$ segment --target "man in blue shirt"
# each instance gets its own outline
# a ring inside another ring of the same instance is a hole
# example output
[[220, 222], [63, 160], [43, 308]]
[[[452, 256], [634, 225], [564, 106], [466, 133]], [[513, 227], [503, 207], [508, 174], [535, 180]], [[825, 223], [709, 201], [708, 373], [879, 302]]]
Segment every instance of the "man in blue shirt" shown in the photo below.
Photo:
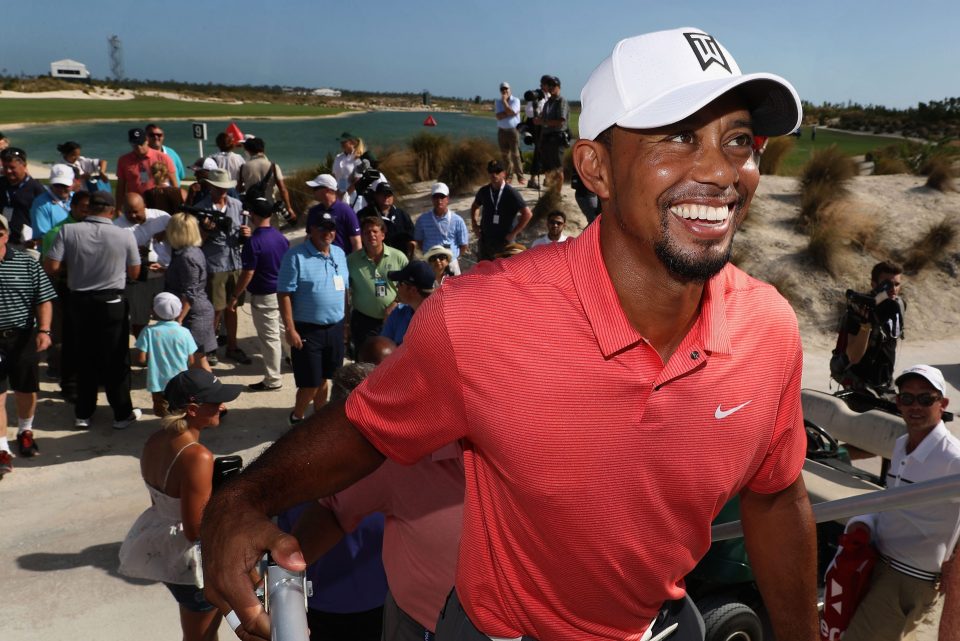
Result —
[[34, 239], [40, 239], [51, 229], [69, 216], [71, 193], [75, 178], [75, 174], [73, 168], [65, 164], [55, 164], [51, 169], [48, 190], [34, 199], [30, 209], [30, 222]]
[[326, 403], [330, 381], [336, 369], [342, 365], [344, 354], [344, 324], [348, 271], [346, 256], [343, 250], [333, 244], [337, 226], [330, 212], [310, 212], [307, 222], [308, 240], [286, 252], [281, 263], [277, 286], [281, 316], [284, 323], [287, 340], [290, 346], [295, 382], [297, 389], [295, 404], [288, 420], [292, 426], [302, 421], [312, 400], [315, 410]]
[[264, 374], [264, 380], [247, 386], [254, 391], [272, 391], [281, 389], [281, 354], [280, 315], [277, 294], [277, 284], [280, 267], [283, 257], [289, 248], [289, 243], [285, 236], [270, 224], [273, 211], [273, 204], [263, 196], [248, 202], [253, 228], [252, 235], [241, 251], [242, 271], [228, 309], [235, 311], [240, 298], [246, 290], [250, 295], [251, 316], [261, 345]]
[[451, 271], [456, 275], [461, 274], [458, 259], [461, 254], [467, 254], [469, 242], [469, 233], [463, 218], [449, 209], [449, 188], [443, 182], [436, 182], [433, 187], [431, 193], [433, 208], [419, 216], [415, 224], [414, 238], [420, 250], [440, 245], [450, 250], [453, 255], [450, 265]]
[[361, 248], [360, 225], [356, 214], [350, 206], [337, 197], [337, 180], [330, 174], [321, 174], [311, 181], [305, 181], [307, 186], [312, 188], [318, 203], [308, 211], [308, 217], [329, 213], [336, 226], [333, 244], [343, 250], [346, 255]]
[[411, 261], [403, 269], [389, 272], [388, 279], [397, 282], [397, 298], [401, 303], [393, 313], [387, 318], [380, 335], [389, 338], [398, 345], [402, 344], [405, 334], [414, 314], [419, 307], [434, 290], [434, 271], [425, 261]]

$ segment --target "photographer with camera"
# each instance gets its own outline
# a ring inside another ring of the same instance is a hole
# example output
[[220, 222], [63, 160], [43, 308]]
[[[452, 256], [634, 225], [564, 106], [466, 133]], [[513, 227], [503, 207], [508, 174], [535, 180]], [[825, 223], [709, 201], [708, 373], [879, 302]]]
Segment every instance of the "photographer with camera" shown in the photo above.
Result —
[[536, 178], [541, 172], [539, 142], [541, 127], [536, 122], [546, 101], [546, 96], [540, 88], [525, 91], [523, 97], [525, 104], [524, 108], [525, 118], [517, 128], [521, 140], [525, 145], [534, 147], [530, 171], [531, 176], [526, 185], [528, 188], [539, 189], [539, 184]]
[[[208, 171], [204, 181], [210, 189], [208, 196], [195, 204], [197, 209], [208, 210], [217, 214], [197, 214], [204, 239], [202, 250], [206, 258], [208, 275], [208, 289], [214, 310], [214, 325], [215, 331], [223, 317], [227, 335], [226, 357], [241, 364], [250, 364], [251, 360], [237, 344], [237, 311], [228, 305], [234, 295], [242, 268], [241, 245], [251, 234], [251, 229], [246, 223], [241, 201], [228, 195], [227, 191], [237, 185], [230, 177], [226, 169], [216, 168]], [[217, 363], [216, 352], [206, 354], [211, 365]]]
[[831, 376], [845, 388], [863, 391], [872, 390], [881, 395], [891, 390], [898, 342], [904, 337], [904, 315], [906, 304], [900, 296], [903, 269], [892, 262], [880, 262], [874, 266], [871, 272], [871, 292], [860, 293], [848, 289], [846, 293], [847, 309], [841, 320], [839, 337], [830, 362]]
[[564, 181], [562, 164], [564, 151], [571, 144], [568, 130], [569, 106], [565, 98], [560, 95], [561, 85], [558, 77], [544, 74], [541, 79], [541, 89], [548, 97], [538, 118], [533, 121], [541, 126], [539, 147], [541, 167], [544, 173], [544, 188], [560, 193]]

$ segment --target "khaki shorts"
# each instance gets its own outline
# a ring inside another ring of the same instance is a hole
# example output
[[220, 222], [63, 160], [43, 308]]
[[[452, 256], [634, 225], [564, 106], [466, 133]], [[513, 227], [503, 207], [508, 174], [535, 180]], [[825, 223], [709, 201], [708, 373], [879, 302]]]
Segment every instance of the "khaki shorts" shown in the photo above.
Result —
[[[241, 273], [238, 269], [234, 271], [220, 272], [211, 274], [208, 281], [208, 293], [214, 310], [219, 312], [225, 309], [232, 298]], [[244, 295], [239, 298], [238, 304], [242, 305], [244, 301]]]

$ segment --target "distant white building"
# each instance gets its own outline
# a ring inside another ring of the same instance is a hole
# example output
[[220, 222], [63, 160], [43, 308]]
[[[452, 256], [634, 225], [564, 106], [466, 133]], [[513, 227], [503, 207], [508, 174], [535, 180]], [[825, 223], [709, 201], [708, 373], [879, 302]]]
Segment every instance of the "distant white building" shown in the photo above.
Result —
[[55, 61], [50, 63], [50, 70], [51, 77], [64, 79], [85, 80], [90, 80], [91, 75], [85, 64], [71, 59]]
[[341, 97], [341, 91], [328, 88], [320, 88], [314, 89], [310, 94], [314, 96], [329, 97]]

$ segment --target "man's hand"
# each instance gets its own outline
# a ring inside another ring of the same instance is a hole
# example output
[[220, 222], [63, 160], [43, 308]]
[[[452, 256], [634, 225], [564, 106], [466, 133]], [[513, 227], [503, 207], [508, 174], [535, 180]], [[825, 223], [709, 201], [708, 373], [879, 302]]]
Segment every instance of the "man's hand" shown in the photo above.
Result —
[[237, 309], [238, 301], [238, 297], [234, 295], [230, 300], [227, 307], [230, 312], [236, 313]]
[[252, 235], [252, 231], [248, 225], [241, 225], [239, 228], [241, 238], [250, 238]]
[[51, 346], [52, 342], [51, 336], [47, 333], [42, 332], [38, 332], [36, 338], [36, 352], [43, 352]]
[[285, 333], [287, 341], [290, 346], [295, 349], [302, 349], [303, 345], [302, 339], [297, 332], [296, 329], [291, 326], [287, 326]]
[[268, 551], [278, 564], [291, 571], [301, 571], [307, 568], [296, 539], [278, 529], [263, 512], [245, 500], [238, 490], [243, 487], [238, 483], [233, 486], [226, 486], [212, 497], [205, 509], [201, 528], [202, 554], [204, 570], [204, 596], [224, 614], [234, 610], [242, 625], [236, 631], [237, 636], [244, 641], [267, 640], [271, 639], [269, 619], [255, 594], [251, 576], [264, 552]]

